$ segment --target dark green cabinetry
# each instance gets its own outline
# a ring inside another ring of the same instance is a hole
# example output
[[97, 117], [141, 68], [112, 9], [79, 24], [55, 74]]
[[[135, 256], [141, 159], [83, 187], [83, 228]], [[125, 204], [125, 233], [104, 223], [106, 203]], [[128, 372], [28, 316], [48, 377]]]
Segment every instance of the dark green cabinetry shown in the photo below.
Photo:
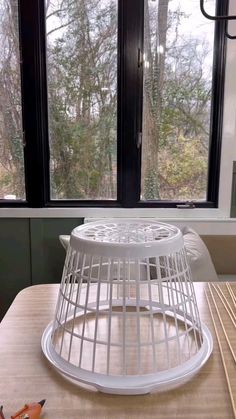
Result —
[[83, 218], [12, 218], [0, 218], [0, 320], [18, 292], [25, 287], [41, 283], [51, 283], [60, 282], [65, 255], [65, 251], [60, 244], [58, 237], [61, 234], [70, 234], [73, 228], [83, 223]]
[[31, 269], [30, 246], [29, 221], [28, 219], [0, 219], [0, 318], [1, 318], [18, 292], [24, 288], [31, 285]]

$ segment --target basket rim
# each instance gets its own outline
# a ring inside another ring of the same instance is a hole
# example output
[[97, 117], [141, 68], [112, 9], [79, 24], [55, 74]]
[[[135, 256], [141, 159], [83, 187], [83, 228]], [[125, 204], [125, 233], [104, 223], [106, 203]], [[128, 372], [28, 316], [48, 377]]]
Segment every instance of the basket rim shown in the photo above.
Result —
[[90, 385], [105, 393], [126, 395], [145, 394], [155, 390], [159, 391], [168, 390], [184, 383], [199, 371], [208, 360], [213, 350], [213, 338], [207, 326], [201, 322], [203, 341], [200, 350], [189, 360], [179, 366], [172, 368], [167, 371], [137, 376], [111, 376], [88, 371], [74, 366], [59, 356], [53, 347], [51, 340], [53, 322], [50, 322], [44, 331], [41, 341], [42, 350], [49, 363], [61, 374], [72, 379], [74, 383], [79, 382]]

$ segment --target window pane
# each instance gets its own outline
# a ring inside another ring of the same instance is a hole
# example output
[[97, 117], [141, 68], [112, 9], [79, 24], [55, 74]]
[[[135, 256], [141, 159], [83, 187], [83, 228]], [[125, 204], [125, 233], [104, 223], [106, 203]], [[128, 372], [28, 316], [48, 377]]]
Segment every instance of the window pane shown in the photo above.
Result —
[[24, 161], [23, 151], [22, 130], [21, 84], [20, 73], [19, 41], [18, 30], [18, 0], [0, 0], [0, 95], [0, 199], [25, 199]]
[[49, 113], [51, 194], [51, 199], [116, 199], [117, 143], [116, 135], [117, 123], [117, 0], [80, 0], [72, 2], [68, 0], [61, 1], [55, 0], [46, 0], [47, 24], [48, 95]]
[[[144, 89], [143, 120], [142, 179], [142, 192], [141, 199], [146, 200], [156, 199], [167, 200], [206, 200], [211, 102], [214, 29], [214, 23], [203, 17], [201, 13], [198, 0], [162, 0], [156, 1], [150, 0], [145, 2]], [[208, 0], [207, 5], [208, 12], [214, 13], [215, 4], [214, 0]]]

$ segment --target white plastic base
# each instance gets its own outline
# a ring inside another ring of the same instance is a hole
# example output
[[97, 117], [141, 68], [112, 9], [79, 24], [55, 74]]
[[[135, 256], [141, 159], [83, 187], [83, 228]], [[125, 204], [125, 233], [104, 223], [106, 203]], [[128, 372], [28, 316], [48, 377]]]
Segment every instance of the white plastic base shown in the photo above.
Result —
[[56, 353], [51, 341], [53, 322], [51, 322], [44, 331], [41, 343], [44, 354], [48, 360], [59, 372], [75, 381], [91, 385], [100, 391], [105, 393], [125, 395], [140, 395], [149, 393], [154, 390], [161, 391], [170, 389], [184, 383], [197, 373], [202, 366], [206, 363], [213, 349], [213, 342], [211, 334], [208, 328], [202, 323], [203, 342], [200, 350], [189, 360], [177, 367], [161, 372], [137, 376], [112, 376], [91, 372], [75, 366], [66, 361]]

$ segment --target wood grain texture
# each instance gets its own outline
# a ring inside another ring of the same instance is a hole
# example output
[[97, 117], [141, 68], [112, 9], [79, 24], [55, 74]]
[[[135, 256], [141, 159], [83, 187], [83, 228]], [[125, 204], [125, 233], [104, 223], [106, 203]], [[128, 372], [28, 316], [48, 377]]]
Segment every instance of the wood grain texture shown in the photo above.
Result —
[[[220, 419], [230, 419], [234, 417], [225, 376], [218, 345], [203, 289], [207, 289], [207, 284], [194, 283], [201, 319], [211, 330], [214, 341], [214, 352], [206, 364], [192, 380], [174, 390], [160, 393], [156, 392], [145, 396], [120, 396], [103, 394], [91, 389], [79, 387], [63, 378], [48, 364], [41, 351], [41, 336], [46, 326], [53, 318], [59, 285], [39, 285], [25, 289], [19, 293], [0, 325], [0, 404], [4, 404], [4, 411], [7, 418], [26, 402], [38, 401], [47, 398], [42, 419], [76, 419], [80, 418], [93, 419], [104, 419], [117, 418], [121, 419], [136, 418], [157, 418]], [[225, 343], [224, 348], [228, 368], [231, 368], [232, 356]], [[235, 392], [236, 374], [231, 370], [232, 387]], [[231, 344], [236, 345], [236, 336], [231, 336]], [[236, 293], [236, 284], [231, 283], [232, 290]], [[226, 317], [227, 327], [231, 327], [230, 322]], [[228, 316], [223, 311], [222, 316]]]

